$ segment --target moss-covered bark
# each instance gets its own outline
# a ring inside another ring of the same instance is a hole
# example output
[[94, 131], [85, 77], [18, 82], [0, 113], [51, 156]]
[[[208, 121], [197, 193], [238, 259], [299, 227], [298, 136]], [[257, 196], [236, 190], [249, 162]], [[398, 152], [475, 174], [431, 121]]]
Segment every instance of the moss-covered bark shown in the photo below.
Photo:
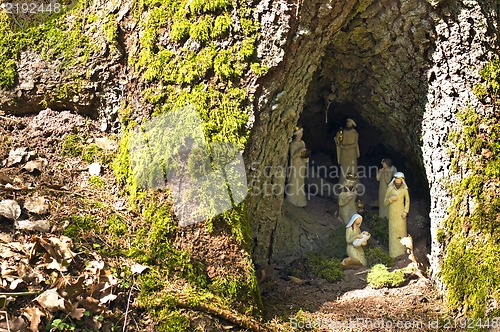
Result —
[[450, 140], [452, 144], [453, 171], [463, 179], [451, 185], [450, 189], [455, 197], [445, 224], [445, 229], [440, 232], [439, 239], [445, 244], [446, 252], [443, 264], [442, 277], [448, 289], [447, 296], [450, 309], [461, 309], [470, 317], [476, 318], [487, 317], [497, 317], [500, 313], [498, 305], [500, 298], [500, 167], [500, 124], [498, 120], [498, 110], [499, 82], [500, 64], [496, 59], [479, 72], [485, 82], [474, 90], [482, 92], [479, 98], [492, 102], [489, 114], [479, 114], [472, 108], [463, 110], [459, 115], [462, 125], [461, 129], [450, 134]]
[[257, 25], [252, 21], [251, 10], [243, 1], [221, 1], [138, 1], [131, 9], [131, 19], [137, 27], [131, 34], [139, 32], [137, 40], [127, 48], [129, 65], [138, 82], [136, 86], [143, 92], [140, 96], [131, 90], [122, 107], [121, 113], [125, 131], [122, 140], [119, 154], [115, 162], [115, 172], [129, 196], [134, 207], [142, 216], [129, 254], [138, 261], [154, 267], [141, 278], [142, 288], [139, 300], [140, 306], [149, 311], [158, 324], [159, 330], [182, 331], [190, 328], [189, 316], [179, 307], [197, 310], [209, 306], [227, 313], [254, 315], [262, 308], [250, 253], [250, 228], [245, 203], [240, 203], [235, 208], [201, 224], [180, 228], [172, 208], [173, 202], [169, 190], [147, 190], [140, 187], [132, 172], [128, 147], [131, 130], [148, 119], [185, 107], [193, 107], [202, 120], [206, 142], [229, 142], [241, 149], [247, 144], [251, 103], [247, 90], [247, 79], [263, 71], [255, 56]]

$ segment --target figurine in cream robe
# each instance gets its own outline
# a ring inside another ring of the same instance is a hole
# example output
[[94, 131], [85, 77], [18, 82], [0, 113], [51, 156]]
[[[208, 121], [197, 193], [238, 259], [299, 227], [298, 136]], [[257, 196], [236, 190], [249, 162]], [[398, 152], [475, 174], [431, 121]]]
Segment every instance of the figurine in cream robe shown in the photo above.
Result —
[[397, 172], [388, 187], [385, 197], [384, 204], [388, 206], [389, 218], [389, 255], [394, 258], [406, 253], [405, 247], [401, 244], [400, 239], [408, 235], [407, 230], [406, 218], [409, 212], [410, 202], [408, 188], [405, 182], [405, 175], [401, 172]]
[[305, 187], [304, 180], [306, 173], [308, 158], [307, 151], [305, 143], [302, 139], [303, 133], [303, 128], [296, 127], [293, 135], [293, 139], [289, 147], [290, 165], [288, 172], [288, 181], [285, 192], [286, 192], [286, 200], [296, 206], [301, 207], [305, 207], [307, 204], [307, 199], [305, 193]]
[[393, 177], [397, 170], [392, 164], [391, 159], [386, 158], [381, 161], [382, 168], [378, 171], [376, 179], [379, 181], [379, 190], [378, 194], [379, 210], [379, 217], [384, 218], [382, 217], [389, 218], [388, 211], [388, 206], [384, 204], [385, 196], [389, 183], [392, 181]]
[[367, 246], [367, 241], [370, 236], [369, 232], [361, 232], [360, 226], [362, 222], [362, 216], [358, 214], [354, 214], [349, 221], [346, 226], [346, 238], [347, 246], [346, 250], [348, 257], [342, 261], [342, 265], [346, 268], [356, 266], [367, 266], [367, 261], [364, 253], [363, 246]]
[[339, 215], [339, 219], [345, 224], [347, 224], [353, 215], [357, 213], [356, 198], [357, 200], [357, 192], [355, 186], [357, 178], [350, 174], [348, 174], [342, 185], [342, 192], [338, 195]]
[[348, 118], [346, 121], [346, 128], [344, 129], [341, 128], [337, 133], [335, 139], [337, 150], [337, 160], [340, 166], [340, 177], [339, 182], [342, 183], [348, 173], [357, 176], [358, 168], [358, 159], [360, 155], [358, 143], [358, 132], [353, 128], [357, 125], [352, 119]]

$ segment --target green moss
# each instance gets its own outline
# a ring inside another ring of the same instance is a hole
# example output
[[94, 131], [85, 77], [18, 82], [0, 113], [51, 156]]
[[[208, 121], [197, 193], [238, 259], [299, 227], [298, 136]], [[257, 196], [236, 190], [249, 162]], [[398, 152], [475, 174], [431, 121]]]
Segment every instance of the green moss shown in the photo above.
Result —
[[342, 279], [344, 276], [342, 265], [340, 260], [333, 258], [328, 258], [325, 256], [313, 253], [308, 255], [308, 265], [312, 272], [319, 278], [325, 279], [330, 282], [336, 282]]
[[480, 84], [476, 84], [474, 87], [474, 95], [480, 100], [484, 101], [485, 99], [489, 94], [487, 89], [484, 85]]
[[101, 148], [100, 148], [95, 144], [91, 143], [93, 144], [85, 145], [83, 148], [83, 154], [82, 159], [89, 163], [92, 163], [102, 159], [103, 152]]
[[98, 229], [97, 223], [92, 215], [74, 215], [71, 216], [69, 225], [64, 230], [62, 234], [69, 237], [75, 241], [78, 242], [86, 238], [91, 235], [95, 231]]
[[379, 241], [384, 248], [388, 248], [389, 240], [388, 236], [389, 232], [388, 227], [388, 219], [379, 217], [378, 214], [371, 212], [367, 212], [365, 219], [365, 223], [369, 226], [371, 235]]
[[191, 24], [189, 20], [185, 19], [177, 21], [175, 21], [172, 25], [170, 35], [171, 39], [176, 42], [182, 42], [186, 41], [189, 37], [190, 30], [190, 26]]
[[233, 52], [230, 50], [221, 50], [216, 56], [214, 62], [214, 69], [215, 73], [219, 79], [223, 81], [227, 79], [233, 79], [242, 74], [238, 72], [235, 66], [235, 60], [233, 57]]
[[95, 187], [99, 189], [104, 189], [106, 185], [106, 181], [101, 177], [96, 175], [94, 175], [89, 178], [89, 183]]
[[373, 266], [370, 270], [367, 275], [367, 282], [374, 288], [379, 288], [388, 287], [390, 288], [402, 286], [407, 280], [406, 274], [404, 269], [398, 269], [390, 272], [384, 264], [378, 264]]
[[[444, 263], [442, 272], [444, 281], [453, 288], [448, 292], [448, 306], [452, 309], [465, 308], [471, 317], [475, 318], [484, 317], [495, 317], [500, 313], [497, 308], [495, 312], [486, 314], [487, 305], [492, 301], [499, 301], [499, 296], [498, 291], [500, 288], [500, 247], [498, 241], [486, 241], [476, 234], [475, 241], [470, 238], [464, 238], [456, 237], [451, 240], [447, 247], [447, 258]], [[496, 295], [494, 290], [497, 290]]]
[[446, 238], [446, 234], [443, 228], [438, 228], [436, 231], [436, 238], [438, 242], [442, 243], [444, 242]]
[[364, 249], [365, 255], [369, 266], [373, 266], [379, 264], [381, 264], [385, 266], [390, 266], [394, 265], [394, 259], [391, 257], [379, 247], [368, 247]]
[[[457, 114], [464, 128], [449, 135], [451, 146], [450, 153], [455, 165], [454, 172], [469, 174], [459, 182], [452, 184], [449, 190], [454, 199], [448, 211], [449, 215], [445, 221], [443, 229], [438, 230], [438, 240], [446, 246], [446, 253], [442, 267], [442, 277], [448, 288], [447, 298], [450, 309], [463, 309], [467, 316], [475, 318], [494, 317], [500, 314], [499, 310], [492, 307], [491, 303], [500, 301], [500, 276], [500, 233], [499, 229], [500, 201], [494, 188], [500, 185], [500, 165], [499, 161], [500, 153], [498, 139], [500, 135], [500, 125], [496, 116], [480, 115], [473, 109], [467, 108]], [[495, 100], [500, 92], [497, 73], [500, 73], [500, 61], [494, 60], [479, 72], [485, 81], [484, 86], [474, 88], [484, 97], [485, 90]]]
[[255, 40], [256, 42], [255, 36], [252, 38], [246, 38], [246, 39], [242, 41], [238, 55], [241, 61], [246, 61], [249, 59], [254, 55], [255, 51]]
[[210, 16], [206, 16], [193, 23], [190, 25], [189, 34], [192, 39], [198, 42], [203, 43], [208, 42], [211, 38], [211, 32], [213, 28], [214, 23], [214, 19]]

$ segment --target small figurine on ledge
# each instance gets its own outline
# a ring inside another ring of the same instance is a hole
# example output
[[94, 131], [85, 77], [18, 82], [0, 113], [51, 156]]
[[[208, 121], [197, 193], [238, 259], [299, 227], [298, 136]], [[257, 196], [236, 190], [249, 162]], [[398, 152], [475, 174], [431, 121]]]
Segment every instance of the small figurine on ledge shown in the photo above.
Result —
[[363, 246], [367, 246], [367, 241], [371, 235], [367, 232], [361, 232], [360, 226], [362, 222], [363, 217], [358, 214], [354, 214], [351, 218], [346, 227], [346, 238], [347, 246], [346, 250], [348, 257], [342, 261], [342, 265], [346, 268], [354, 267], [359, 266], [367, 266], [367, 261], [364, 253]]
[[302, 140], [303, 132], [303, 128], [295, 127], [295, 130], [293, 134], [293, 139], [289, 147], [289, 154], [290, 160], [288, 174], [288, 181], [285, 189], [286, 195], [286, 200], [296, 206], [301, 207], [305, 207], [307, 204], [307, 199], [305, 193], [305, 188], [304, 179], [306, 175], [307, 165], [310, 153], [306, 148], [305, 142]]

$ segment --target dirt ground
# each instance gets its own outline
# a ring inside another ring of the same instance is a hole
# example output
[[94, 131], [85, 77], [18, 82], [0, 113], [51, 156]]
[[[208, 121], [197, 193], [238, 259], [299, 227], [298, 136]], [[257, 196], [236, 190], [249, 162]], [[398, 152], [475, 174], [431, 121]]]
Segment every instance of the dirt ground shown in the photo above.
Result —
[[366, 281], [367, 269], [346, 270], [343, 280], [333, 284], [326, 281], [317, 279], [309, 280], [305, 284], [299, 285], [291, 281], [278, 278], [271, 280], [266, 284], [263, 299], [266, 305], [266, 318], [275, 323], [274, 328], [278, 331], [310, 330], [319, 331], [435, 331], [444, 324], [442, 320], [447, 314], [442, 298], [428, 279], [420, 278], [410, 280], [408, 284], [403, 287], [374, 289]]

